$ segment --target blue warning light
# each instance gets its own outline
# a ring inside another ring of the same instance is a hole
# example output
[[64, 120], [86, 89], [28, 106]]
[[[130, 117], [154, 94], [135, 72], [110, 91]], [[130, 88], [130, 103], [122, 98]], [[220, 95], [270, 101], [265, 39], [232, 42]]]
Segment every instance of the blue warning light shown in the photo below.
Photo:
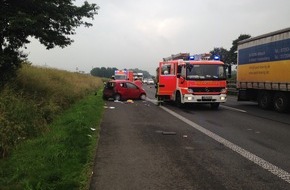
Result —
[[189, 58], [189, 60], [195, 60], [195, 56], [194, 55], [190, 55]]
[[220, 60], [220, 56], [216, 55], [214, 55], [214, 60]]

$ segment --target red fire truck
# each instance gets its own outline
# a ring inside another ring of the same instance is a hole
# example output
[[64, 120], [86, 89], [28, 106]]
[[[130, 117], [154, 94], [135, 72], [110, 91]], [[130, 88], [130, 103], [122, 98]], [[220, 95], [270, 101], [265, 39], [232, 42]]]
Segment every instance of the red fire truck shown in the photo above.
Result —
[[127, 70], [115, 70], [114, 76], [114, 80], [127, 80], [132, 81], [134, 80], [133, 75], [133, 71]]
[[216, 55], [214, 60], [210, 60], [211, 54], [205, 54], [191, 55], [188, 53], [180, 53], [163, 59], [159, 64], [157, 71], [157, 78], [156, 95], [159, 104], [164, 101], [175, 101], [178, 106], [191, 103], [197, 103], [210, 104], [213, 109], [217, 109], [221, 103], [225, 103], [227, 98], [226, 75], [226, 67], [224, 63], [220, 61]]

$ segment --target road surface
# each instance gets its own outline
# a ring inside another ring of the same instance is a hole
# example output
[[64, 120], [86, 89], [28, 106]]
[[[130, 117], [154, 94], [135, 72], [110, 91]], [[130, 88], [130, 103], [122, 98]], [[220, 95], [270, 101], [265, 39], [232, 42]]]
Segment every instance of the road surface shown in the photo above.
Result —
[[220, 106], [219, 110], [212, 110], [206, 105], [192, 106], [181, 109], [169, 104], [165, 104], [161, 107], [154, 105], [154, 86], [144, 85], [148, 95], [148, 101], [138, 100], [133, 103], [106, 101], [107, 106], [101, 126], [100, 139], [90, 189], [193, 189], [290, 189], [290, 123], [289, 114], [282, 114], [271, 111], [260, 110], [255, 103], [248, 102], [242, 103], [236, 102], [235, 97], [229, 97], [227, 103]]

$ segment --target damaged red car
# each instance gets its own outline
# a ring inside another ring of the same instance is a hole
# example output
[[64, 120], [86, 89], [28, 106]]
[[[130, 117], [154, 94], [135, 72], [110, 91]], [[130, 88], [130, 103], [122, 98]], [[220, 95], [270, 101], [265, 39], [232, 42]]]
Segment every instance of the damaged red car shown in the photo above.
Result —
[[142, 99], [142, 100], [146, 99], [146, 93], [144, 89], [140, 87], [129, 81], [125, 80], [114, 80], [107, 82], [104, 87], [103, 94], [103, 99], [107, 100], [111, 98], [118, 101], [122, 100], [133, 99]]

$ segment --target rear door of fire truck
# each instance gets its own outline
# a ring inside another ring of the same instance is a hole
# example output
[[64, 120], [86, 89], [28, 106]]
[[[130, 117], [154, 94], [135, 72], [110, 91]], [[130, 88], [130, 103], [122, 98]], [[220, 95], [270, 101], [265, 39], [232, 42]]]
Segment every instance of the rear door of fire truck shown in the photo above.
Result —
[[167, 62], [159, 62], [158, 77], [157, 96], [158, 100], [172, 100], [172, 96], [174, 92], [176, 89], [177, 80], [176, 73], [177, 61], [171, 61]]

